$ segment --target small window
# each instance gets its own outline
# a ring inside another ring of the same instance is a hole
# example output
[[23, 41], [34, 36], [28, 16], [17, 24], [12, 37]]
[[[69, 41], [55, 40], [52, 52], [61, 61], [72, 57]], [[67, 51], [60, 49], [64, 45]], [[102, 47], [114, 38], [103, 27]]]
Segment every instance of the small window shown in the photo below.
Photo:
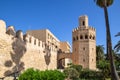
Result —
[[76, 53], [76, 49], [75, 47], [75, 51]]
[[34, 41], [34, 45], [36, 45], [36, 38]]
[[85, 50], [85, 47], [82, 49]]
[[92, 51], [94, 51], [94, 48], [92, 48]]
[[93, 58], [92, 61], [94, 60]]
[[85, 59], [83, 59], [83, 62], [85, 62]]
[[31, 38], [30, 36], [29, 41], [31, 44]]
[[55, 47], [56, 48], [58, 48], [57, 44]]

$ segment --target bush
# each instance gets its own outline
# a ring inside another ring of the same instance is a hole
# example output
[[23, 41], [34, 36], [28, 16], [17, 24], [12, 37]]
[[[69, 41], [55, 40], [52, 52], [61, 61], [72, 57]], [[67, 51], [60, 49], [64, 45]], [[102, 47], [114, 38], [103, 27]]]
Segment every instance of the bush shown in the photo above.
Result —
[[101, 72], [91, 70], [87, 69], [85, 69], [81, 71], [81, 73], [80, 78], [90, 80], [104, 80], [103, 75]]
[[19, 80], [64, 80], [65, 79], [65, 75], [61, 72], [57, 70], [51, 70], [41, 71], [31, 68], [29, 69], [28, 69], [22, 73], [19, 77]]

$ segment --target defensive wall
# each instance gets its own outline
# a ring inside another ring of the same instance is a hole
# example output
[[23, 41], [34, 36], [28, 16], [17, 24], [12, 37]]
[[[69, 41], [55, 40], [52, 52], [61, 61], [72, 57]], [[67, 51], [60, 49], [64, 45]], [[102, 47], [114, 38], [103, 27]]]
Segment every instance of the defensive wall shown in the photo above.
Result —
[[5, 33], [7, 32], [7, 30], [11, 30], [12, 27], [9, 28], [11, 29], [6, 29], [6, 23], [2, 20], [0, 20], [0, 61], [1, 59], [0, 64], [0, 77], [6, 76], [17, 71], [26, 70], [24, 69], [30, 68], [34, 68], [42, 70], [49, 69], [56, 69], [57, 67], [57, 50], [51, 51], [49, 51], [51, 53], [48, 53], [48, 52], [49, 48], [46, 48], [46, 43], [45, 43], [40, 40], [36, 38], [33, 38], [35, 37], [28, 34], [22, 35], [23, 33], [19, 31], [18, 33], [20, 32], [19, 36], [24, 38], [22, 38], [16, 37], [17, 33], [16, 31], [12, 31], [13, 33], [15, 32], [16, 34], [15, 36], [11, 35], [9, 31], [8, 32], [9, 34]]

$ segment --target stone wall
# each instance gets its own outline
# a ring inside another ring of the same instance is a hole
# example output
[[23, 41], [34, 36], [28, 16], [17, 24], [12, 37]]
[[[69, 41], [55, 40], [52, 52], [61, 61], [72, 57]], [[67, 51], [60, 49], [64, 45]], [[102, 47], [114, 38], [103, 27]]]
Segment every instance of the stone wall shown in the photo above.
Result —
[[34, 68], [42, 70], [49, 69], [56, 69], [57, 65], [57, 50], [55, 51], [49, 51], [49, 49], [47, 48], [45, 43], [41, 41], [36, 38], [33, 37], [35, 36], [32, 36], [28, 34], [27, 34], [21, 37], [24, 37], [22, 38], [18, 38], [22, 35], [21, 33], [23, 32], [18, 31], [18, 34], [15, 35], [19, 35], [20, 33], [20, 36], [16, 36], [18, 37], [8, 34], [6, 34], [6, 25], [4, 21], [0, 20], [0, 61], [1, 59], [0, 64], [0, 77], [6, 76], [14, 72], [24, 70], [30, 68]]

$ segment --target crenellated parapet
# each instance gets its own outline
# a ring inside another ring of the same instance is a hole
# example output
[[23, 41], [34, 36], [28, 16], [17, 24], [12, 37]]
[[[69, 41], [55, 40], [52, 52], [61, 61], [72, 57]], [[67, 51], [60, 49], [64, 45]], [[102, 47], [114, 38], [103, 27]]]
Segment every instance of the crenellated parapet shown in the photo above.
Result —
[[73, 32], [80, 31], [89, 30], [96, 31], [96, 29], [94, 27], [90, 26], [86, 27], [88, 28], [78, 27], [76, 27], [76, 28], [71, 31]]
[[89, 29], [89, 30], [96, 31], [96, 29], [95, 28], [90, 26]]
[[36, 48], [43, 48], [44, 50], [45, 46], [45, 42], [43, 42], [40, 40], [36, 38], [35, 37], [28, 34], [25, 34], [24, 37], [24, 41], [26, 41], [26, 44], [29, 46], [27, 47], [32, 46], [31, 48], [33, 48], [33, 46]]
[[72, 30], [74, 31], [71, 32], [75, 32], [79, 30], [79, 27], [78, 27]]

